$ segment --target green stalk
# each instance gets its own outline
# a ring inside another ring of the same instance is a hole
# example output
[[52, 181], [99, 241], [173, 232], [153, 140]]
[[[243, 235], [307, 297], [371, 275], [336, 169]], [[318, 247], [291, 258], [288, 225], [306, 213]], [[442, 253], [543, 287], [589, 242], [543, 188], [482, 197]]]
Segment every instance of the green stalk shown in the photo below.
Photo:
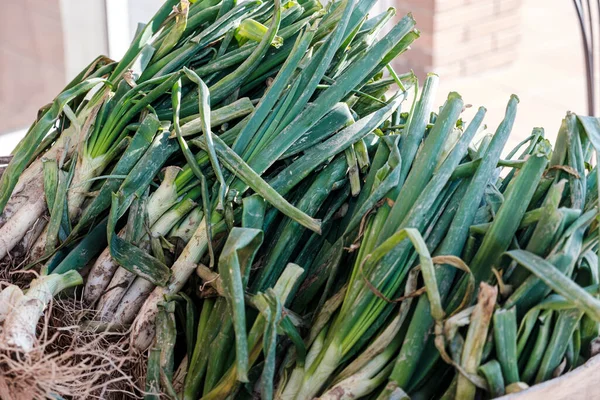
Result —
[[300, 61], [304, 56], [313, 37], [314, 31], [310, 29], [298, 36], [290, 55], [286, 60], [277, 76], [273, 82], [269, 87], [252, 114], [251, 118], [240, 134], [232, 148], [236, 153], [242, 154], [260, 127], [279, 98], [282, 92], [288, 84], [294, 71], [297, 67]]
[[[429, 210], [450, 176], [452, 170], [462, 157], [469, 141], [465, 136], [462, 146], [457, 146], [452, 157], [431, 182], [405, 186], [411, 193], [400, 192], [407, 200], [411, 198], [410, 206], [414, 205], [405, 221], [397, 225], [401, 229], [405, 227], [417, 227], [424, 222], [425, 213]], [[422, 157], [429, 162], [420, 164], [424, 167], [411, 173], [410, 181], [421, 175], [425, 175], [424, 179], [432, 176], [436, 161], [437, 149], [441, 148], [446, 132], [452, 129], [462, 108], [462, 101], [456, 94], [450, 94], [449, 100], [438, 121], [436, 131], [431, 133], [423, 147]], [[373, 271], [367, 270], [367, 276], [375, 287], [383, 287], [388, 278], [393, 286], [385, 291], [392, 297], [406, 272], [407, 268], [390, 268], [388, 264], [399, 265], [404, 262], [404, 257], [400, 254], [406, 254], [409, 249], [407, 241], [401, 246], [390, 248], [390, 253], [386, 254], [382, 263], [373, 265]], [[369, 289], [362, 285], [361, 280], [354, 280], [360, 289], [353, 289], [354, 283], [350, 284], [352, 296], [346, 299], [342, 313], [354, 308], [360, 310], [356, 303], [379, 304]], [[378, 233], [372, 236], [379, 242], [384, 235], [386, 230], [390, 230], [389, 225], [396, 223], [387, 213], [390, 209], [389, 205], [384, 205], [378, 212], [386, 223]], [[398, 207], [396, 202], [392, 210], [396, 211], [395, 217], [398, 217]], [[398, 271], [392, 276], [388, 275], [394, 270]], [[370, 314], [369, 319], [373, 318], [377, 314]], [[354, 318], [359, 318], [359, 314], [355, 314]], [[351, 318], [345, 323], [350, 323]]]
[[[594, 217], [595, 211], [591, 210], [582, 215], [565, 230], [560, 239], [548, 257], [548, 261], [561, 273], [570, 275], [572, 272], [583, 246], [583, 236], [589, 225]], [[521, 312], [527, 310], [546, 296], [551, 291], [537, 275], [531, 275], [518, 287], [505, 303], [505, 307], [511, 307], [517, 304], [517, 309]]]
[[487, 383], [490, 390], [490, 394], [493, 398], [503, 396], [505, 393], [505, 386], [500, 364], [496, 360], [492, 360], [478, 368], [480, 369], [477, 371], [486, 378]]
[[555, 370], [559, 365], [563, 358], [568, 345], [574, 332], [577, 327], [580, 320], [584, 313], [578, 309], [572, 309], [558, 312], [558, 317], [551, 337], [545, 352], [535, 379], [535, 383], [543, 382], [551, 378]]
[[69, 172], [58, 170], [58, 184], [53, 201], [53, 206], [51, 210], [51, 216], [47, 232], [47, 239], [45, 245], [45, 254], [48, 255], [53, 253], [59, 241], [59, 232], [62, 228], [63, 232], [62, 239], [66, 239], [70, 232], [71, 227], [69, 217], [65, 211], [68, 210], [67, 195], [68, 189], [71, 184], [73, 177], [76, 163], [72, 163]]
[[[548, 157], [550, 153], [550, 148], [547, 141], [542, 141], [536, 147], [536, 151], [528, 160], [521, 172], [509, 186], [503, 203], [495, 217], [493, 224], [484, 237], [482, 243], [470, 264], [471, 269], [478, 282], [487, 280], [492, 276], [491, 268], [502, 253], [507, 250], [533, 195], [536, 187], [531, 182], [538, 182], [548, 162]], [[466, 283], [463, 278], [451, 301], [451, 308], [456, 307], [463, 294]]]
[[[144, 82], [150, 79], [163, 76], [179, 69], [195, 55], [201, 50], [220, 37], [232, 28], [236, 26], [245, 18], [250, 17], [261, 9], [261, 1], [249, 1], [239, 5], [215, 21], [189, 40], [182, 46], [148, 67], [138, 81]], [[215, 17], [214, 10], [207, 9], [205, 14], [200, 13], [196, 15], [197, 19], [203, 18], [203, 21], [211, 21]], [[191, 28], [196, 22], [194, 19], [190, 19], [186, 30]]]
[[248, 355], [244, 293], [247, 280], [243, 277], [249, 274], [249, 270], [256, 254], [263, 241], [263, 234], [261, 230], [248, 228], [233, 228], [229, 234], [227, 241], [219, 258], [219, 273], [222, 280], [226, 298], [233, 318], [236, 340], [236, 359], [237, 379], [242, 382], [248, 382]]
[[145, 391], [147, 392], [144, 397], [145, 400], [159, 400], [161, 392], [160, 389], [160, 361], [161, 349], [154, 347], [149, 350], [146, 377]]
[[[261, 270], [256, 274], [251, 286], [251, 292], [255, 293], [259, 291], [263, 291], [272, 286], [276, 281], [283, 270], [283, 266], [288, 263], [297, 245], [302, 243], [302, 234], [304, 230], [302, 226], [293, 220], [284, 220], [281, 225], [277, 233], [277, 239], [270, 250], [265, 256]], [[320, 172], [310, 186], [305, 191], [302, 196], [296, 203], [296, 207], [309, 215], [316, 215], [319, 210], [331, 192], [334, 183], [344, 178], [347, 165], [344, 158], [338, 157], [329, 165]]]
[[159, 59], [170, 52], [177, 44], [182, 37], [186, 29], [188, 20], [189, 8], [190, 6], [189, 1], [184, 0], [180, 2], [178, 7], [174, 8], [175, 22], [168, 30], [168, 32], [160, 44], [153, 56], [154, 59]]
[[[201, 183], [202, 191], [202, 203], [206, 226], [206, 231], [208, 239], [207, 243], [211, 262], [211, 267], [213, 266], [215, 257], [212, 245], [211, 205], [209, 195], [208, 184], [205, 176], [197, 164], [191, 151], [182, 135], [181, 128], [179, 121], [179, 116], [181, 100], [181, 80], [177, 80], [172, 88], [173, 116], [173, 120], [177, 139], [188, 165]], [[209, 124], [204, 118], [204, 125], [205, 133], [211, 135]], [[205, 134], [204, 138], [207, 143], [210, 143], [210, 139]], [[207, 112], [204, 116], [206, 119]], [[207, 144], [207, 148], [209, 148], [209, 144]]]
[[254, 70], [258, 65], [264, 56], [269, 47], [275, 38], [281, 21], [281, 4], [280, 0], [274, 0], [274, 8], [272, 21], [268, 31], [262, 38], [259, 44], [253, 52], [234, 72], [211, 87], [211, 92], [213, 97], [213, 101], [217, 103], [221, 101], [240, 85]]
[[522, 374], [522, 382], [532, 383], [533, 380], [539, 368], [548, 345], [551, 333], [553, 310], [548, 310], [539, 317], [540, 323], [539, 331], [532, 350], [528, 357], [525, 367]]
[[[259, 174], [264, 172], [273, 162], [281, 157], [290, 146], [327, 113], [331, 105], [336, 103], [349, 93], [357, 81], [368, 75], [372, 70], [372, 60], [393, 50], [395, 42], [409, 35], [415, 23], [409, 18], [405, 18], [383, 39], [375, 45], [368, 55], [352, 66], [328, 89], [323, 92], [318, 98], [295, 117], [295, 121], [282, 130], [277, 136], [277, 143], [270, 143], [260, 157], [249, 161], [250, 167]], [[232, 189], [239, 189], [239, 185], [233, 184]], [[319, 62], [326, 63], [326, 59]]]
[[513, 250], [505, 253], [510, 257], [529, 270], [549, 287], [554, 291], [562, 295], [590, 317], [596, 321], [600, 321], [600, 301], [588, 293], [549, 262], [538, 256], [523, 250]]
[[190, 116], [181, 120], [182, 135], [185, 137], [195, 135], [204, 132], [205, 119], [207, 120], [211, 128], [218, 127], [228, 122], [239, 119], [251, 114], [255, 109], [252, 102], [249, 98], [245, 97], [218, 109], [210, 110], [210, 115], [204, 118], [199, 114]]
[[133, 42], [119, 63], [115, 68], [110, 77], [111, 82], [115, 83], [129, 67], [149, 40], [158, 32], [161, 26], [179, 0], [167, 0], [157, 12], [143, 30], [138, 33]]
[[[210, 94], [206, 85], [193, 71], [184, 67], [184, 71], [186, 75], [193, 82], [198, 85], [198, 90], [200, 117], [202, 125], [202, 130], [207, 146], [207, 150], [210, 161], [220, 186], [217, 206], [216, 209], [221, 211], [224, 207], [225, 199], [225, 195], [227, 191], [227, 187], [217, 157], [214, 147], [213, 138], [213, 134], [210, 128], [211, 124], [210, 119]], [[176, 103], [180, 102], [181, 81], [179, 80], [176, 92], [179, 97]], [[174, 117], [178, 119], [179, 113], [179, 104], [173, 107], [174, 111]], [[175, 125], [175, 129], [181, 131], [177, 133], [178, 137], [183, 137], [178, 121]]]
[[[295, 285], [297, 280], [303, 272], [302, 268], [294, 264], [289, 263], [274, 287], [271, 291], [272, 295], [276, 296], [282, 306], [288, 302], [288, 297], [290, 293]], [[250, 365], [254, 364], [257, 360], [262, 350], [267, 350], [261, 340], [265, 332], [265, 327], [268, 321], [264, 313], [261, 313], [255, 321], [248, 335], [249, 361]], [[225, 374], [217, 386], [209, 393], [202, 397], [205, 400], [215, 400], [224, 398], [229, 395], [233, 394], [237, 385], [236, 378], [237, 374], [236, 367], [232, 366]]]
[[494, 314], [494, 332], [496, 355], [501, 365], [505, 382], [508, 384], [520, 382], [519, 373], [517, 362], [517, 321], [516, 308], [512, 308], [508, 310], [499, 309]]
[[[565, 188], [566, 180], [562, 180], [551, 187], [544, 201], [542, 214], [527, 245], [526, 250], [538, 255], [542, 256], [546, 254], [552, 244], [556, 242], [557, 238], [560, 233], [560, 227], [563, 221], [563, 215], [558, 209]], [[529, 272], [522, 268], [518, 268], [510, 275], [509, 282], [515, 286], [523, 282], [527, 277]]]
[[[482, 200], [487, 183], [496, 166], [502, 150], [509, 137], [516, 114], [518, 97], [512, 96], [507, 106], [505, 118], [498, 128], [465, 194], [450, 228], [436, 255], [457, 255], [461, 254], [469, 234], [469, 226], [473, 223], [478, 207]], [[402, 347], [391, 377], [401, 387], [407, 389], [411, 378], [425, 349], [427, 333], [433, 325], [433, 319], [430, 315], [430, 304], [426, 297], [421, 297], [419, 301], [413, 318], [408, 329], [405, 341]], [[445, 299], [450, 292], [455, 273], [455, 269], [445, 266], [436, 272], [441, 298]], [[434, 347], [432, 357], [438, 358], [439, 354]]]
[[207, 348], [213, 348], [215, 340], [218, 340], [218, 334], [221, 332], [223, 324], [231, 320], [222, 317], [227, 310], [227, 302], [221, 297], [216, 300], [206, 300], [204, 304], [199, 324], [196, 344], [189, 366], [184, 388], [183, 399], [198, 399], [202, 390], [202, 385], [205, 380], [208, 367], [209, 352], [206, 351]]
[[388, 119], [395, 109], [400, 105], [403, 100], [403, 96], [397, 95], [391, 100], [388, 105], [358, 121], [344, 129], [334, 136], [321, 144], [314, 146], [301, 157], [276, 176], [270, 183], [279, 193], [286, 194], [301, 181], [305, 178], [319, 165], [331, 157], [351, 147], [353, 143], [363, 138], [384, 121]]
[[[311, 230], [315, 232], [319, 233], [321, 228], [319, 221], [312, 218], [292, 205], [286, 200], [274, 189], [266, 182], [247, 164], [219, 138], [215, 136], [215, 149], [222, 163], [241, 180], [264, 198], [268, 202], [278, 209], [284, 214]], [[207, 145], [203, 137], [193, 141], [193, 143], [206, 150]]]
[[116, 224], [118, 220], [118, 211], [123, 200], [123, 195], [114, 194], [107, 228], [110, 253], [112, 258], [124, 268], [136, 275], [156, 285], [165, 286], [170, 277], [170, 271], [168, 267], [158, 259], [154, 258], [134, 244], [128, 242], [118, 236], [115, 232]]

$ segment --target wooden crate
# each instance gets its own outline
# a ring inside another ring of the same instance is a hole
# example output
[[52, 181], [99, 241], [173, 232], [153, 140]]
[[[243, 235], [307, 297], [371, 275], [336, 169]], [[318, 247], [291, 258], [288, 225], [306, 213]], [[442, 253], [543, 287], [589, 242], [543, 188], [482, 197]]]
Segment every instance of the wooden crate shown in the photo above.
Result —
[[501, 397], [502, 400], [591, 400], [600, 399], [600, 355], [597, 355], [582, 366], [560, 377], [534, 386], [522, 392]]

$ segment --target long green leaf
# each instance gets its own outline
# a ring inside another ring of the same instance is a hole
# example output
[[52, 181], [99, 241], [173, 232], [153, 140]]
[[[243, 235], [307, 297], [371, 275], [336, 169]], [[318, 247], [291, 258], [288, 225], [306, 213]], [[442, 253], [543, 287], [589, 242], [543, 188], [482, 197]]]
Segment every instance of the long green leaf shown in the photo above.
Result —
[[166, 285], [171, 275], [170, 269], [161, 262], [136, 246], [119, 237], [115, 231], [116, 225], [119, 218], [119, 210], [124, 199], [122, 194], [113, 194], [112, 204], [107, 227], [109, 247], [111, 257], [120, 265], [127, 270], [159, 286]]
[[[261, 195], [264, 199], [282, 212], [282, 213], [315, 232], [319, 233], [321, 229], [320, 222], [312, 218], [296, 208], [292, 205], [267, 183], [247, 164], [219, 138], [215, 136], [215, 148], [222, 163], [241, 180], [256, 192]], [[204, 138], [200, 138], [192, 141], [192, 142], [205, 150], [208, 148]]]
[[508, 310], [499, 309], [494, 314], [494, 335], [496, 351], [496, 355], [502, 367], [504, 379], [507, 384], [515, 383], [520, 381], [517, 361], [517, 321], [516, 308], [512, 308]]
[[551, 263], [536, 255], [523, 250], [513, 250], [505, 253], [510, 257], [529, 270], [553, 290], [563, 296], [596, 321], [600, 321], [600, 301], [592, 296], [582, 288], [558, 270]]
[[218, 267], [220, 276], [222, 280], [226, 298], [233, 318], [236, 340], [236, 356], [237, 376], [239, 381], [248, 382], [248, 351], [246, 327], [246, 314], [244, 297], [245, 287], [244, 277], [251, 266], [257, 252], [263, 241], [263, 231], [256, 229], [234, 227], [230, 232], [219, 259]]

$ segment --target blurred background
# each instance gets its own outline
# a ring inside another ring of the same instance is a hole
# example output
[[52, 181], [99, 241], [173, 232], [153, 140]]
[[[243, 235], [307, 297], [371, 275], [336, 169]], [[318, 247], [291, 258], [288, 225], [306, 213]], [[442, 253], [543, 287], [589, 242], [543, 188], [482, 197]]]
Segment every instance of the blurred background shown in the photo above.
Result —
[[[493, 130], [501, 120], [510, 94], [518, 94], [521, 101], [512, 138], [514, 144], [527, 136], [533, 127], [545, 127], [547, 138], [554, 139], [566, 110], [587, 114], [585, 71], [579, 26], [573, 2], [568, 0], [378, 0], [376, 13], [396, 6], [398, 18], [411, 11], [422, 34], [409, 52], [401, 56], [395, 66], [400, 73], [412, 69], [422, 78], [429, 72], [436, 72], [441, 77], [438, 99], [440, 106], [450, 90], [459, 92], [467, 104], [474, 106], [466, 112], [467, 117], [483, 104], [488, 109], [487, 124]], [[67, 82], [101, 53], [118, 60], [124, 53], [134, 35], [138, 22], [147, 21], [163, 1], [155, 0], [2, 0], [3, 11], [0, 15], [0, 121], [0, 155], [8, 155], [35, 117], [38, 109], [51, 101]]]

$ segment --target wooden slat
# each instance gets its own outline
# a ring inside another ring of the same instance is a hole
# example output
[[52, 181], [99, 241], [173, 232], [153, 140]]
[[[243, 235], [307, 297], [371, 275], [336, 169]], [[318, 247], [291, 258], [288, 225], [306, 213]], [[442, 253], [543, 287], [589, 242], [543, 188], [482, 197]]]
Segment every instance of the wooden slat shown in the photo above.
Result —
[[500, 400], [591, 400], [600, 399], [600, 354], [591, 359], [586, 363], [580, 367], [558, 378], [534, 386], [522, 392], [501, 397]]

